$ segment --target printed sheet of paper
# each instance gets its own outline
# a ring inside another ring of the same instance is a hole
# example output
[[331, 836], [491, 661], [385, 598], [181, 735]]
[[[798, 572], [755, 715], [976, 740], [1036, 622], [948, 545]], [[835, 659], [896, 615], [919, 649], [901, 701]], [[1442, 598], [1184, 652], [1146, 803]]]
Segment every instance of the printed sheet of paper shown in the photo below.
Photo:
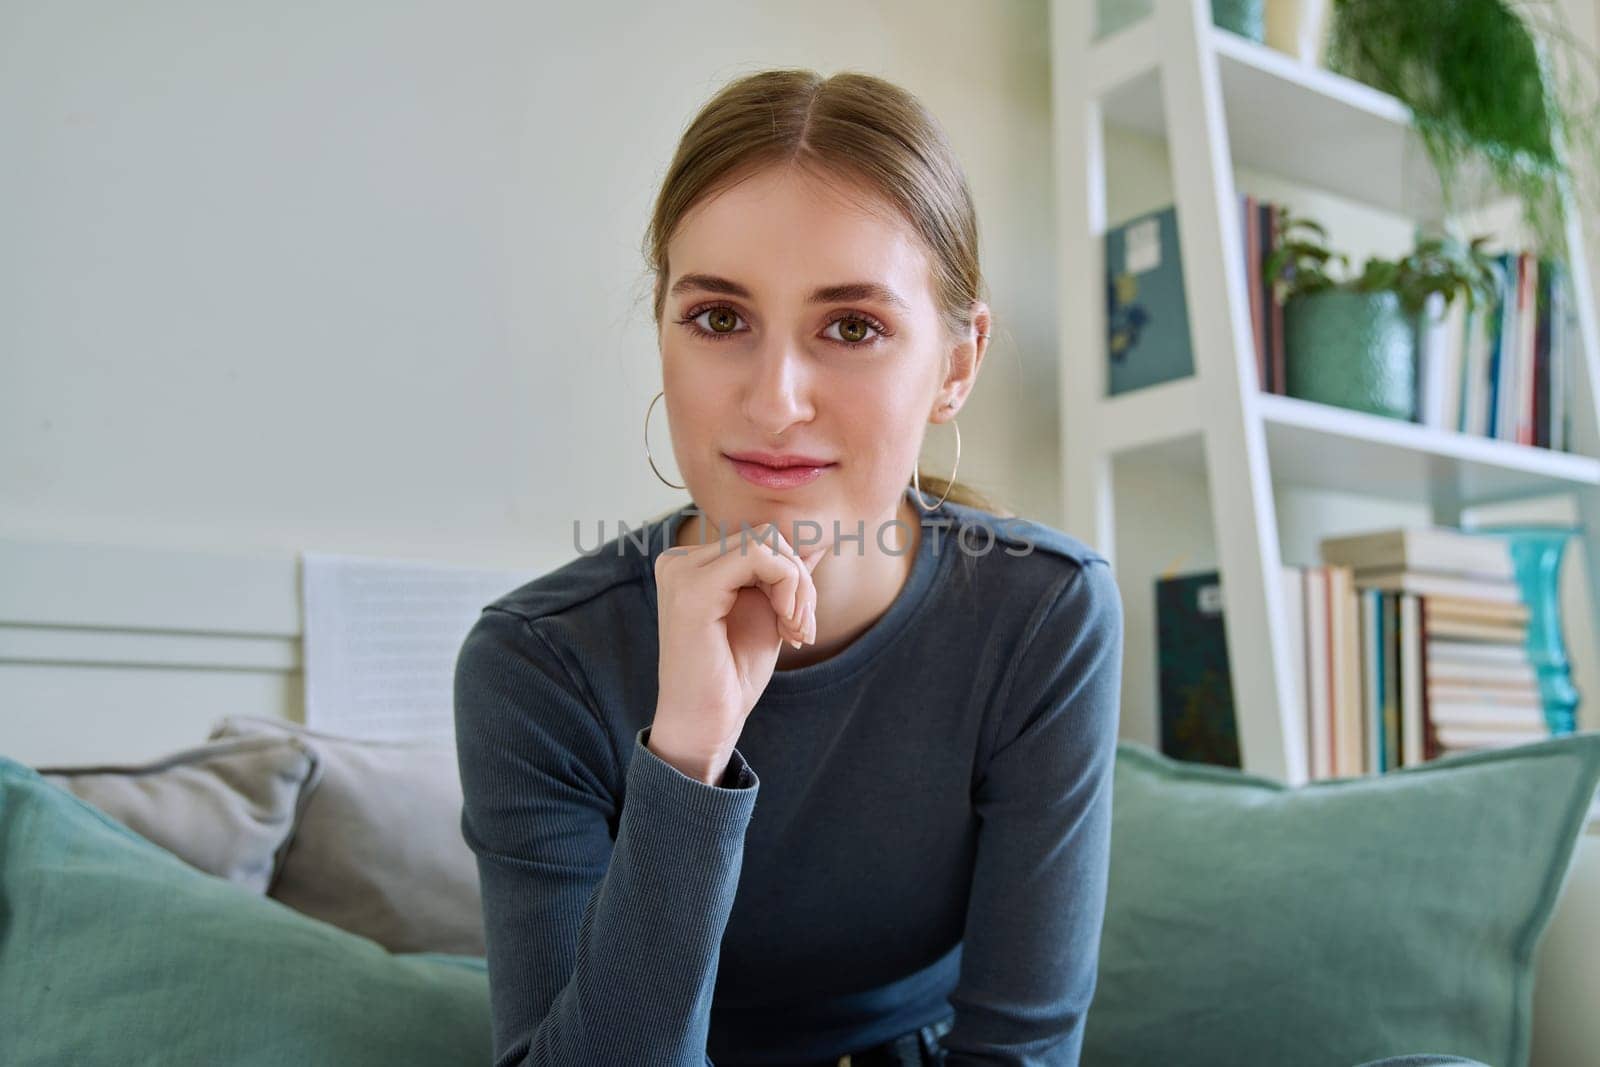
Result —
[[307, 726], [330, 733], [373, 739], [454, 740], [453, 686], [455, 661], [465, 636], [485, 605], [532, 579], [540, 572], [492, 570], [399, 560], [310, 552], [302, 553], [303, 649]]

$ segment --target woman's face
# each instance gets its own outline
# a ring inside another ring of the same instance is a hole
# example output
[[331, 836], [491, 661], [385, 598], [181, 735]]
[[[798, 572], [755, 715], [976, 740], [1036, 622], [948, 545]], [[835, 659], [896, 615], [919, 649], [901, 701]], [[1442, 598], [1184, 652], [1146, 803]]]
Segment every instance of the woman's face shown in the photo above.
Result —
[[[941, 422], [953, 416], [972, 384], [982, 346], [946, 335], [935, 305], [930, 264], [917, 236], [891, 213], [848, 188], [796, 170], [773, 167], [703, 201], [685, 216], [669, 243], [667, 291], [660, 330], [665, 395], [675, 460], [693, 499], [708, 516], [736, 533], [740, 522], [775, 522], [787, 538], [800, 518], [818, 522], [823, 543], [834, 541], [834, 523], [852, 535], [865, 520], [867, 543], [856, 551], [873, 552], [878, 522], [901, 516], [900, 502], [931, 416]], [[762, 468], [739, 465], [730, 456], [753, 452], [804, 455], [828, 464], [817, 476], [775, 485]], [[897, 543], [894, 531], [884, 531], [885, 547]]]

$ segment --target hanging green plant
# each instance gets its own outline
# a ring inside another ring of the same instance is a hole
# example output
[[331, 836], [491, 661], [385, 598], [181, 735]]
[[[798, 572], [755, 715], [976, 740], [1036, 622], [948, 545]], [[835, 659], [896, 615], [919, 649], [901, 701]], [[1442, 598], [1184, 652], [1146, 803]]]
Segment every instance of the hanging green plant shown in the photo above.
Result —
[[1328, 68], [1395, 96], [1411, 110], [1415, 129], [1440, 177], [1447, 214], [1460, 210], [1464, 163], [1483, 165], [1498, 189], [1521, 200], [1526, 224], [1540, 247], [1559, 257], [1566, 254], [1561, 221], [1561, 190], [1572, 183], [1573, 167], [1593, 173], [1600, 168], [1600, 110], [1594, 98], [1592, 73], [1600, 67], [1593, 52], [1571, 34], [1551, 0], [1335, 0], [1326, 57]]

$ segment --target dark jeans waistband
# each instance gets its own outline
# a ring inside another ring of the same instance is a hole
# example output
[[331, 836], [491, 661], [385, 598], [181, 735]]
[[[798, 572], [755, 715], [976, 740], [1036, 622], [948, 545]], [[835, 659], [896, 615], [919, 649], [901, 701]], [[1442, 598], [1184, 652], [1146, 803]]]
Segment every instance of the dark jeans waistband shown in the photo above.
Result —
[[821, 1061], [806, 1067], [937, 1067], [945, 1062], [945, 1056], [939, 1040], [953, 1026], [953, 1015], [875, 1046], [827, 1061]]

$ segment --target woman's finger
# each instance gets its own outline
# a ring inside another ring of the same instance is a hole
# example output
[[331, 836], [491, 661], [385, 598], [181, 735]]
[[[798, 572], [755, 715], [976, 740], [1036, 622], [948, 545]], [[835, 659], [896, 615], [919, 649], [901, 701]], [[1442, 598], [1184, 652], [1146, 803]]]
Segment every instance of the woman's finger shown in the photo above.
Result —
[[810, 555], [802, 557], [804, 575], [810, 591], [808, 604], [807, 635], [808, 642], [814, 642], [816, 638], [816, 628], [815, 613], [817, 605], [817, 591], [812, 575], [822, 560], [830, 551], [827, 546], [818, 546]]
[[811, 573], [799, 551], [793, 547], [775, 526], [768, 524], [762, 533], [765, 538], [769, 536], [765, 530], [770, 530], [769, 543], [774, 545], [779, 553], [794, 562], [798, 579], [794, 608], [789, 621], [797, 637], [808, 641], [808, 620], [816, 595], [815, 587], [811, 579]]
[[[756, 539], [761, 527], [751, 530], [751, 536], [744, 538], [746, 542], [743, 553], [740, 552], [740, 537], [736, 535], [725, 536], [719, 539], [677, 549], [671, 558], [684, 560], [683, 566], [697, 570], [703, 569], [729, 555], [748, 558], [756, 551], [771, 555], [771, 547], [752, 549], [748, 542]], [[730, 589], [726, 588], [726, 577], [713, 578], [719, 598], [726, 599], [726, 594], [751, 584], [753, 579], [764, 586], [769, 584], [770, 578], [756, 578], [752, 570], [742, 575], [740, 582]], [[787, 626], [788, 618], [786, 611], [790, 607], [773, 601], [773, 608], [781, 625]]]
[[703, 567], [719, 592], [727, 596], [733, 595], [741, 588], [755, 584], [759, 585], [767, 595], [774, 612], [784, 629], [798, 636], [795, 615], [803, 566], [774, 548], [769, 541], [750, 538], [729, 541], [727, 550], [708, 560]]

